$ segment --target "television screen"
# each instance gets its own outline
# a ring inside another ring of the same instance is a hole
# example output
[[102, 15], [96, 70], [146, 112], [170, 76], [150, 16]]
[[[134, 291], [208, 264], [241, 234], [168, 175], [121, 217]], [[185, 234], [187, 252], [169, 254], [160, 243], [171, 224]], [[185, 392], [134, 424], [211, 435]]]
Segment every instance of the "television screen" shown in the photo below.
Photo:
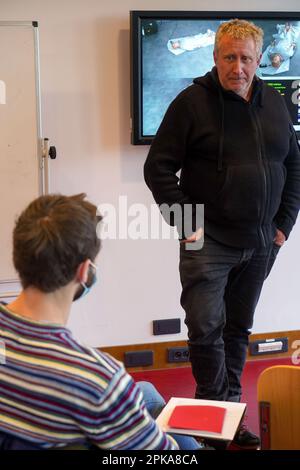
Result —
[[295, 129], [300, 137], [300, 13], [282, 12], [199, 12], [177, 11], [172, 12], [158, 11], [131, 11], [131, 98], [132, 144], [150, 144], [170, 103], [180, 91], [190, 85], [195, 77], [203, 75], [214, 67], [213, 52], [215, 34], [219, 24], [232, 18], [249, 19], [264, 30], [263, 54], [257, 75], [284, 96]]

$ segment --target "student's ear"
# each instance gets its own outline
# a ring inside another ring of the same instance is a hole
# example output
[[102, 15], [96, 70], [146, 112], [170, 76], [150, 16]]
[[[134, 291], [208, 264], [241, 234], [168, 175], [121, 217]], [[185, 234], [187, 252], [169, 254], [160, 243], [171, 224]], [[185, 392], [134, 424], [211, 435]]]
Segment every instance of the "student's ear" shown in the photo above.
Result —
[[87, 259], [78, 266], [76, 273], [76, 281], [80, 283], [86, 283], [88, 278], [88, 273], [90, 262], [90, 261], [91, 260]]

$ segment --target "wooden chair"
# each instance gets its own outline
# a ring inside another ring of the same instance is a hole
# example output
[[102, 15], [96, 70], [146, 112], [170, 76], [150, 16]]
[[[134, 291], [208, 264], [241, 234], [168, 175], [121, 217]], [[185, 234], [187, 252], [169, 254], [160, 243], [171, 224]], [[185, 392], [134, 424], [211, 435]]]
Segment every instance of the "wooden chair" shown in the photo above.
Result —
[[291, 450], [300, 449], [300, 367], [281, 365], [270, 367], [263, 371], [259, 377], [257, 387], [260, 421], [261, 445], [262, 450], [268, 449], [275, 450]]

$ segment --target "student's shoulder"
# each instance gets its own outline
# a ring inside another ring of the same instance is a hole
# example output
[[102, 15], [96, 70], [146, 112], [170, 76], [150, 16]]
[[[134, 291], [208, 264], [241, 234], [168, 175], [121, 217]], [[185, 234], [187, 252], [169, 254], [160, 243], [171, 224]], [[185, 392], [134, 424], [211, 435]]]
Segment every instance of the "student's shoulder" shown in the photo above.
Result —
[[71, 348], [69, 344], [67, 362], [71, 362], [73, 366], [72, 369], [75, 374], [84, 381], [96, 385], [100, 386], [101, 389], [105, 389], [114, 377], [123, 375], [125, 371], [123, 364], [108, 354], [98, 349], [87, 346], [76, 340], [73, 343]]
[[124, 368], [123, 364], [108, 353], [104, 352], [97, 348], [81, 345], [81, 351], [84, 357], [85, 361], [89, 364], [93, 365], [97, 368], [103, 368], [109, 370], [113, 374], [120, 369]]
[[100, 367], [104, 367], [110, 370], [113, 374], [117, 371], [125, 369], [123, 363], [119, 361], [109, 354], [98, 349], [92, 348], [90, 350], [90, 355], [94, 358], [95, 358]]
[[95, 384], [101, 391], [106, 393], [113, 388], [118, 388], [119, 390], [133, 382], [133, 380], [126, 370], [122, 362], [117, 360], [109, 354], [93, 348], [90, 352], [91, 356], [95, 361], [93, 368], [93, 377], [92, 379]]

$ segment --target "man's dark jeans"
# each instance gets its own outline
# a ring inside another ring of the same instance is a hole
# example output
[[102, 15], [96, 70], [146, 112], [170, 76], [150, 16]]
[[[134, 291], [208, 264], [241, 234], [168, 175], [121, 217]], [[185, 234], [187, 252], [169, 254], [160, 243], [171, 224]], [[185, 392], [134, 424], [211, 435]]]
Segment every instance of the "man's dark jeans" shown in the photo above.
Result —
[[180, 249], [180, 276], [183, 289], [181, 299], [181, 303], [186, 313], [186, 322], [188, 329], [190, 357], [193, 374], [197, 384], [196, 393], [196, 398], [232, 401], [239, 401], [241, 396], [241, 387], [240, 380], [246, 358], [248, 343], [248, 338], [253, 322], [254, 313], [264, 281], [269, 273], [275, 260], [279, 247], [272, 242], [267, 248], [253, 249], [240, 249], [227, 246], [220, 243], [205, 235], [204, 247], [199, 250], [187, 250], [183, 243]]

